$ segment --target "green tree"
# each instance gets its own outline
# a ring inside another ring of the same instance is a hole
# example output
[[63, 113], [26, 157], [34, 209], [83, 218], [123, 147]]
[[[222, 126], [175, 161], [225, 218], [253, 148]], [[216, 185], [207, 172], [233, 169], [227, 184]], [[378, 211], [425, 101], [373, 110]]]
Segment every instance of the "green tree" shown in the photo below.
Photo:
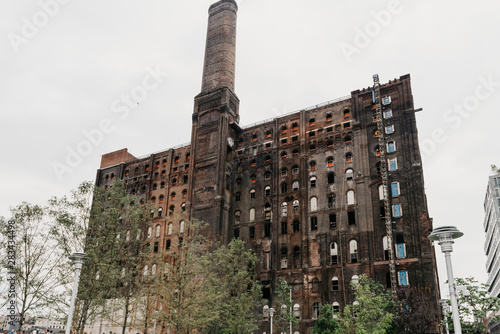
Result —
[[391, 328], [394, 317], [394, 301], [390, 292], [386, 290], [383, 286], [366, 277], [365, 275], [361, 275], [358, 283], [351, 283], [354, 293], [355, 302], [351, 305], [346, 306], [339, 317], [340, 333], [351, 334], [386, 334]]
[[291, 312], [293, 305], [293, 301], [290, 294], [291, 288], [283, 277], [279, 277], [276, 287], [274, 303], [274, 307], [276, 311], [274, 317], [274, 321], [275, 327], [277, 332], [289, 332], [290, 325], [295, 326], [299, 323], [299, 319], [293, 316], [293, 311]]
[[320, 310], [320, 314], [316, 320], [315, 324], [312, 330], [312, 334], [340, 334], [339, 329], [339, 323], [337, 317], [334, 313], [331, 305], [325, 304], [326, 305], [321, 305]]
[[[144, 243], [144, 231], [147, 231], [150, 225], [150, 212], [152, 208], [139, 200], [137, 196], [127, 194], [123, 181], [117, 181], [108, 189], [97, 187], [94, 191], [93, 202], [89, 217], [90, 222], [86, 231], [85, 248], [86, 259], [82, 272], [78, 297], [80, 301], [79, 310], [78, 329], [82, 331], [88, 319], [93, 316], [105, 317], [107, 310], [106, 303], [111, 300], [122, 306], [122, 317], [120, 323], [123, 334], [128, 324], [131, 302], [137, 289], [139, 272], [141, 266], [150, 251], [148, 245]], [[78, 221], [73, 221], [72, 230], [77, 229]]]
[[217, 319], [216, 303], [219, 298], [218, 292], [210, 288], [210, 282], [207, 272], [208, 268], [203, 258], [210, 248], [210, 243], [203, 237], [202, 230], [204, 225], [197, 221], [185, 222], [184, 232], [176, 235], [177, 243], [173, 243], [172, 249], [164, 254], [165, 261], [164, 276], [157, 276], [151, 286], [154, 292], [159, 294], [162, 304], [153, 306], [149, 314], [153, 309], [158, 312], [157, 317], [161, 325], [173, 328], [177, 334], [186, 334], [195, 329], [202, 328]]
[[[20, 315], [19, 328], [22, 328], [25, 314], [29, 312], [32, 315], [42, 315], [47, 316], [57, 305], [61, 301], [64, 288], [71, 280], [71, 271], [69, 260], [59, 246], [59, 242], [50, 232], [50, 222], [48, 218], [46, 208], [24, 202], [10, 209], [13, 223], [9, 224], [9, 221], [2, 217], [0, 221], [0, 264], [4, 270], [9, 272], [8, 277], [13, 277], [13, 281], [16, 288], [15, 304], [16, 310]], [[7, 251], [14, 252], [15, 263], [9, 261]]]
[[[226, 334], [239, 334], [255, 332], [258, 328], [256, 324], [258, 320], [257, 311], [259, 307], [262, 303], [261, 299], [262, 289], [261, 285], [255, 280], [253, 276], [257, 258], [252, 252], [246, 251], [244, 243], [238, 239], [234, 239], [226, 246], [220, 246], [211, 254], [206, 254], [203, 260], [205, 261], [204, 266], [210, 271], [206, 274], [211, 277], [209, 289], [217, 293], [217, 298], [214, 302], [215, 309], [218, 313], [216, 323], [213, 322], [209, 332], [218, 332]], [[214, 293], [209, 293], [210, 297]]]
[[[493, 316], [493, 314], [499, 314], [500, 308], [500, 299], [495, 297], [490, 297], [488, 291], [488, 284], [480, 283], [472, 277], [467, 278], [455, 278], [455, 283], [457, 287], [457, 300], [461, 325], [463, 333], [481, 333], [485, 331], [486, 327], [483, 323], [483, 319], [488, 316], [492, 316], [490, 319], [488, 319], [492, 322], [500, 321], [500, 315]], [[451, 309], [444, 321], [448, 320], [449, 328], [453, 329], [453, 319]], [[449, 305], [452, 304], [448, 301]]]

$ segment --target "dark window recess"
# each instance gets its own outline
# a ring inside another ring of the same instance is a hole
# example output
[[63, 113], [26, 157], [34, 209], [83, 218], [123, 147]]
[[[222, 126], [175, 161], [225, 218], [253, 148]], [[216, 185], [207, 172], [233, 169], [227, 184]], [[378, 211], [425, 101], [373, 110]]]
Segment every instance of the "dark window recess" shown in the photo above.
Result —
[[266, 223], [265, 225], [264, 223], [264, 236], [266, 237], [270, 237], [271, 235], [271, 225], [270, 223]]
[[312, 217], [310, 218], [311, 226], [311, 230], [314, 231], [318, 229], [318, 226], [317, 217]]
[[283, 221], [281, 224], [281, 233], [282, 235], [286, 235], [287, 233], [287, 221]]
[[353, 211], [349, 211], [348, 214], [348, 224], [350, 225], [354, 225], [356, 223], [355, 218], [355, 212]]
[[249, 231], [249, 238], [251, 239], [255, 239], [255, 226], [250, 226]]
[[382, 206], [380, 208], [380, 216], [381, 218], [385, 218], [385, 208], [386, 207]]
[[336, 214], [330, 214], [329, 217], [330, 229], [335, 229], [336, 227]]
[[171, 240], [167, 240], [166, 243], [166, 250], [169, 250], [171, 246]]
[[155, 242], [154, 245], [154, 253], [158, 253], [159, 243], [160, 242]]
[[239, 229], [235, 229], [234, 232], [234, 238], [239, 238], [239, 234], [240, 230]]
[[300, 231], [300, 224], [299, 220], [294, 220], [293, 223], [293, 232], [295, 233]]
[[263, 287], [262, 291], [263, 293], [263, 299], [270, 299], [271, 295], [271, 291], [269, 287]]

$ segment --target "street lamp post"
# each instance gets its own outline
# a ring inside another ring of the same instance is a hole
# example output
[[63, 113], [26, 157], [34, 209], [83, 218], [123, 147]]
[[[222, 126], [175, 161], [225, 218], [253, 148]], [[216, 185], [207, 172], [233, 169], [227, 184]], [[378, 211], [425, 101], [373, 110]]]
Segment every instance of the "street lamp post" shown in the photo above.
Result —
[[269, 310], [270, 316], [270, 334], [273, 334], [273, 316], [275, 312], [275, 309], [274, 308], [270, 308]]
[[153, 311], [154, 326], [154, 334], [156, 334], [156, 320], [157, 314], [160, 312], [156, 311], [154, 313]]
[[445, 299], [440, 299], [440, 303], [442, 308], [443, 314], [445, 321], [445, 326], [446, 334], [449, 334], [449, 328], [447, 320], [447, 316], [448, 308], [447, 300]]
[[83, 253], [73, 253], [69, 258], [72, 260], [75, 266], [75, 276], [70, 307], [65, 332], [65, 334], [69, 334], [72, 322], [75, 305], [76, 295], [77, 293], [80, 274], [84, 260], [85, 254]]
[[435, 228], [428, 237], [429, 240], [434, 241], [438, 241], [438, 243], [441, 247], [441, 251], [445, 254], [445, 259], [447, 271], [448, 281], [450, 300], [452, 308], [453, 321], [455, 334], [462, 334], [461, 326], [458, 311], [458, 306], [452, 266], [451, 257], [451, 253], [453, 250], [453, 240], [462, 237], [463, 233], [453, 226], [445, 226], [443, 227]]

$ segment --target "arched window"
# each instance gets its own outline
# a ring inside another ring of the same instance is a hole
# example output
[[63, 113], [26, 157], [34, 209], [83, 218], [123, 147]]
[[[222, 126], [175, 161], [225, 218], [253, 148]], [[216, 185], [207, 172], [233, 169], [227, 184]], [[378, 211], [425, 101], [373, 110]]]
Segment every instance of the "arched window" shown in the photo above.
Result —
[[156, 226], [155, 237], [160, 237], [161, 228], [159, 224], [157, 225]]
[[267, 305], [266, 304], [263, 308], [263, 318], [268, 318], [269, 316], [269, 306]]
[[339, 313], [340, 311], [340, 304], [338, 302], [334, 302], [332, 305], [333, 312], [335, 313]]
[[299, 268], [300, 266], [300, 248], [299, 246], [295, 246], [293, 249], [293, 264], [294, 268]]
[[351, 152], [349, 152], [345, 154], [345, 159], [346, 163], [352, 163], [352, 158], [353, 156]]
[[281, 204], [282, 216], [285, 217], [287, 216], [287, 204], [288, 203], [284, 202]]
[[326, 123], [327, 122], [331, 122], [332, 120], [332, 115], [331, 113], [327, 113], [325, 116]]
[[[299, 154], [299, 150], [297, 149], [293, 149], [292, 154], [294, 157], [298, 156]], [[292, 138], [293, 141], [293, 138], [297, 138], [295, 137]]]
[[264, 207], [265, 219], [266, 220], [271, 220], [271, 205], [268, 203], [266, 203]]
[[153, 190], [157, 190], [157, 183], [154, 183], [152, 187]]
[[405, 258], [406, 256], [406, 245], [405, 243], [403, 234], [397, 234], [396, 237], [396, 254], [397, 258]]
[[256, 166], [256, 160], [254, 159], [252, 159], [250, 163], [251, 168], [252, 167]]
[[131, 231], [129, 230], [127, 230], [126, 235], [126, 241], [130, 241], [130, 237]]
[[292, 190], [295, 191], [299, 190], [299, 182], [300, 181], [296, 180], [292, 183]]
[[339, 282], [338, 277], [333, 277], [332, 280], [332, 291], [338, 291], [339, 289]]
[[[296, 318], [300, 318], [300, 305], [297, 303], [296, 302], [293, 306], [293, 316]], [[295, 288], [295, 285], [294, 286]]]
[[286, 176], [287, 174], [287, 169], [288, 168], [284, 167], [282, 168], [281, 169], [281, 176]]
[[158, 208], [158, 217], [161, 217], [162, 215], [162, 211], [163, 209], [162, 208]]
[[250, 197], [251, 199], [255, 199], [256, 194], [256, 190], [255, 189], [251, 189], [250, 192]]
[[328, 207], [330, 208], [334, 208], [335, 206], [335, 193], [334, 195], [333, 193], [328, 195]]
[[312, 292], [315, 293], [319, 293], [319, 281], [317, 277], [314, 277], [312, 281]]
[[152, 236], [152, 227], [150, 227], [152, 226], [148, 227], [147, 238], [151, 238]]
[[353, 169], [349, 168], [350, 169], [347, 169], [345, 173], [346, 173], [346, 178], [347, 180], [351, 180], [353, 179], [353, 175], [354, 173]]
[[291, 171], [292, 171], [292, 175], [297, 175], [299, 172], [299, 166], [297, 165], [293, 165]]
[[319, 316], [319, 303], [315, 302], [312, 307], [312, 319], [317, 319]]
[[297, 131], [298, 129], [298, 123], [294, 122], [291, 127], [292, 131]]
[[354, 205], [355, 203], [355, 194], [353, 190], [349, 190], [347, 193], [347, 205]]
[[180, 222], [179, 233], [184, 233], [185, 225], [185, 221], [183, 220]]
[[241, 202], [241, 192], [236, 192], [235, 195], [235, 201], [239, 202], [240, 200]]
[[357, 241], [355, 240], [351, 240], [349, 244], [349, 248], [351, 263], [358, 263], [358, 254]]
[[265, 161], [266, 163], [270, 163], [271, 161], [271, 156], [270, 155], [266, 155], [265, 157]]
[[380, 200], [384, 200], [384, 187], [385, 186], [381, 185], [378, 187], [379, 199]]
[[173, 215], [175, 210], [175, 206], [173, 205], [172, 204], [169, 208], [169, 215], [171, 216]]
[[144, 268], [143, 272], [143, 276], [146, 277], [148, 273], [149, 269], [148, 265], [145, 265]]
[[[310, 144], [309, 149], [309, 151], [314, 152], [316, 149], [316, 145], [314, 144]], [[315, 133], [316, 132], [311, 131], [313, 132], [310, 132], [311, 135]]]
[[152, 275], [155, 275], [156, 273], [157, 265], [155, 264], [153, 264], [151, 270]]
[[298, 212], [299, 206], [299, 200], [294, 200], [293, 203], [293, 208], [294, 212]]
[[316, 161], [312, 161], [308, 164], [310, 165], [310, 169], [311, 171], [315, 171], [316, 169]]
[[389, 260], [389, 252], [388, 237], [386, 236], [384, 236], [383, 239], [384, 258], [384, 260]]
[[152, 204], [155, 204], [156, 202], [156, 198], [154, 195], [151, 199]]
[[254, 174], [253, 173], [250, 177], [250, 181], [251, 183], [255, 183], [256, 181], [256, 175]]
[[336, 175], [332, 172], [330, 172], [330, 174], [329, 172], [327, 176], [328, 180], [328, 184], [334, 184], [335, 176]]
[[310, 179], [310, 187], [312, 188], [316, 187], [316, 183], [317, 179], [316, 176], [312, 176]]
[[241, 216], [241, 212], [239, 210], [235, 212], [235, 223], [238, 224], [240, 223]]
[[287, 267], [287, 259], [288, 255], [287, 248], [285, 247], [281, 249], [281, 259], [280, 263], [281, 269], [286, 269]]
[[330, 264], [333, 265], [337, 265], [338, 263], [338, 250], [337, 243], [335, 242], [331, 242], [330, 245]]
[[315, 119], [313, 118], [312, 117], [309, 121], [309, 126], [314, 126], [315, 124]]
[[271, 194], [271, 188], [269, 185], [265, 187], [264, 190], [265, 196], [270, 196]]
[[182, 203], [181, 206], [181, 212], [185, 212], [186, 210], [186, 203]]
[[176, 196], [176, 194], [177, 193], [173, 192], [171, 194], [171, 200], [175, 200]]
[[174, 224], [170, 223], [168, 225], [168, 230], [167, 234], [170, 235], [172, 234], [173, 225]]
[[253, 208], [252, 207], [249, 211], [249, 221], [251, 222], [255, 221], [255, 209]]
[[266, 180], [270, 180], [271, 178], [271, 173], [270, 171], [266, 171], [264, 174], [264, 179]]
[[284, 181], [281, 185], [281, 191], [282, 193], [286, 193], [287, 191], [287, 183], [285, 182]]
[[317, 198], [315, 197], [311, 197], [310, 202], [310, 211], [316, 211], [318, 210], [317, 203]]
[[163, 203], [164, 199], [164, 195], [160, 195], [159, 198], [159, 203]]
[[326, 161], [328, 167], [332, 167], [334, 164], [334, 158], [330, 156], [330, 157], [327, 158]]
[[346, 109], [343, 111], [343, 115], [345, 119], [346, 118], [350, 116], [351, 114], [350, 109]]
[[287, 132], [287, 127], [288, 126], [284, 125], [281, 127], [281, 134], [286, 134]]
[[346, 144], [350, 144], [352, 143], [352, 139], [350, 135], [348, 135], [344, 137], [344, 143]]
[[165, 183], [163, 180], [160, 184], [160, 188], [164, 188], [165, 187]]
[[286, 159], [287, 157], [287, 152], [286, 151], [282, 151], [281, 153], [281, 157], [282, 159]]

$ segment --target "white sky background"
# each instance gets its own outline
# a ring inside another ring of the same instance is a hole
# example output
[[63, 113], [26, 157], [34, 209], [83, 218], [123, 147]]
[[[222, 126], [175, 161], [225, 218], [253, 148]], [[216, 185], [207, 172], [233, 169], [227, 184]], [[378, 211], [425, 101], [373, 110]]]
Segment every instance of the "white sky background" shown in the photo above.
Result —
[[[410, 72], [416, 108], [424, 108], [417, 116], [429, 209], [435, 226], [454, 225], [464, 232], [464, 237], [456, 241], [453, 256], [455, 277], [473, 276], [482, 282], [486, 281], [483, 220], [483, 203], [491, 163], [500, 164], [500, 147], [498, 143], [500, 88], [498, 1], [396, 1], [396, 9], [381, 27], [373, 13], [389, 10], [391, 1], [261, 0], [240, 0], [238, 18], [236, 92], [240, 99], [241, 125], [245, 125], [348, 95], [351, 91], [372, 85], [372, 75], [378, 73], [382, 83]], [[0, 4], [0, 175], [2, 179], [0, 191], [0, 215], [9, 216], [8, 208], [23, 201], [44, 204], [50, 196], [67, 194], [83, 180], [94, 180], [102, 155], [125, 147], [137, 157], [189, 142], [193, 99], [200, 91], [208, 8], [216, 0], [164, 1], [111, 0], [58, 0], [59, 7], [45, 23], [40, 3], [50, 3], [56, 0], [2, 0]], [[69, 147], [74, 149], [86, 139], [83, 133], [97, 128], [103, 119], [110, 119], [115, 129], [106, 135], [59, 181], [52, 166], [55, 161], [65, 165]], [[147, 98], [125, 117], [112, 111], [112, 103], [141, 84], [148, 71], [157, 67], [168, 74], [157, 88], [148, 92]], [[9, 41], [10, 32], [22, 36], [23, 27], [36, 16], [39, 20], [37, 30], [15, 49]], [[342, 51], [342, 42], [356, 47], [355, 36], [371, 27], [369, 40], [348, 58]], [[443, 256], [438, 247], [437, 254], [441, 283], [447, 280]], [[466, 104], [461, 115], [452, 108]], [[448, 294], [442, 283], [442, 295]]]

